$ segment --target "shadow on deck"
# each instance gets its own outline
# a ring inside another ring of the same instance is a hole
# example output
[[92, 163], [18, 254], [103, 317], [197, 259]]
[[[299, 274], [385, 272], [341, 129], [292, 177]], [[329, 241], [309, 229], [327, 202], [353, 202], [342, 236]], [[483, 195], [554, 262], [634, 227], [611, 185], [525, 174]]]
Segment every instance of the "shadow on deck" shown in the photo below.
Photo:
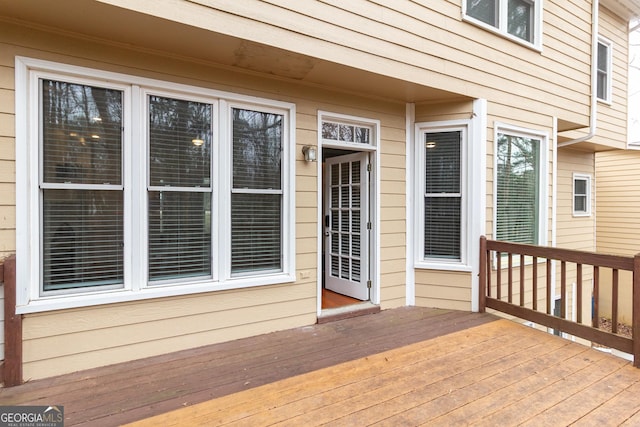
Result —
[[640, 372], [624, 360], [491, 315], [407, 307], [329, 323], [283, 331], [28, 383], [0, 391], [0, 402], [4, 405], [12, 404], [65, 405], [66, 425], [116, 425], [141, 420], [141, 425], [192, 425], [234, 423], [261, 425], [280, 422], [296, 425], [364, 425], [380, 422], [386, 425], [435, 424], [514, 425], [528, 422], [532, 425], [566, 425], [577, 421], [589, 425], [617, 425], [626, 421], [632, 426], [639, 410]]

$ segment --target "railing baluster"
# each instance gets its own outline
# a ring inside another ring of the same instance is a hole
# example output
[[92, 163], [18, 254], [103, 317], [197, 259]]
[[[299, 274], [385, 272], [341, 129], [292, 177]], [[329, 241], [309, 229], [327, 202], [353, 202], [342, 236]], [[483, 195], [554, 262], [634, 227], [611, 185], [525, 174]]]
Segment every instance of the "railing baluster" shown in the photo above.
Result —
[[487, 253], [486, 260], [486, 269], [487, 275], [486, 273], [487, 281], [487, 291], [486, 295], [490, 298], [492, 294], [491, 290], [492, 284], [492, 279], [491, 281], [492, 276], [491, 255], [491, 251], [487, 250], [486, 255]]
[[525, 288], [524, 284], [525, 280], [525, 258], [524, 254], [521, 254], [520, 257], [520, 306], [524, 308], [525, 302]]
[[582, 264], [576, 264], [577, 272], [577, 278], [576, 301], [577, 307], [576, 320], [578, 323], [582, 323]]
[[546, 314], [552, 314], [551, 306], [552, 294], [551, 296], [552, 289], [551, 291], [552, 275], [552, 269], [551, 260], [547, 258], [545, 262], [546, 264]]
[[560, 317], [566, 320], [566, 303], [567, 299], [566, 298], [567, 294], [566, 289], [566, 262], [561, 260], [561, 310]]
[[510, 251], [508, 254], [508, 302], [511, 303], [513, 302], [513, 259], [512, 254]]
[[599, 275], [600, 271], [599, 266], [593, 266], [593, 282], [592, 305], [592, 322], [593, 322], [592, 326], [595, 328], [599, 328]]
[[538, 294], [537, 289], [538, 285], [537, 268], [537, 257], [534, 256], [532, 259], [532, 279], [533, 283], [532, 296], [533, 299], [532, 304], [532, 309], [537, 312], [537, 304]]
[[618, 332], [618, 292], [619, 270], [614, 268], [613, 272], [612, 295], [612, 317], [611, 321], [612, 333], [617, 334]]
[[496, 261], [497, 269], [496, 273], [497, 281], [497, 299], [501, 301], [501, 290], [502, 286], [501, 271], [501, 260], [502, 256], [501, 252], [497, 251], [496, 254]]

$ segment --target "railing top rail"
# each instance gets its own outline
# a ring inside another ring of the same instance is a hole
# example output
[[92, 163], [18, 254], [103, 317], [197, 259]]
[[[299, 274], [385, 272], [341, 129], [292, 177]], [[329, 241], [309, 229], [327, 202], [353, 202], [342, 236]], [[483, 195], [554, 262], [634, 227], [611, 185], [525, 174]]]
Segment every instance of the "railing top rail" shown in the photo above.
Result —
[[605, 254], [591, 252], [539, 246], [490, 240], [486, 240], [487, 250], [506, 253], [513, 253], [541, 258], [571, 262], [579, 264], [596, 266], [615, 269], [633, 271], [634, 265], [634, 257]]

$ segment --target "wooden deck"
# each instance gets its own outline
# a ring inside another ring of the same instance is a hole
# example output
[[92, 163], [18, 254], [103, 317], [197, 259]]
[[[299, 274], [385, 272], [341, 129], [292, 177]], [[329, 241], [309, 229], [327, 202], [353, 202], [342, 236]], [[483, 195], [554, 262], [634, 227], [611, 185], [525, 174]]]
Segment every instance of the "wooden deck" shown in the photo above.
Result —
[[120, 425], [131, 421], [141, 425], [304, 425], [501, 425], [640, 425], [640, 371], [621, 359], [539, 331], [485, 314], [475, 314], [419, 308], [402, 308], [325, 324], [274, 333], [30, 383], [0, 391], [0, 404], [59, 404], [65, 407], [66, 425]]

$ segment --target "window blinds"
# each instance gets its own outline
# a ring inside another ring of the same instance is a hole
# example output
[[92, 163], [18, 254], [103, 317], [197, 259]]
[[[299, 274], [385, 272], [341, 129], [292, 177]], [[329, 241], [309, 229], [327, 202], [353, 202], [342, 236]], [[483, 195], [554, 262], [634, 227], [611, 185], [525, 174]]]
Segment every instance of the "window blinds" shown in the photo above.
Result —
[[461, 183], [461, 131], [456, 131], [425, 134], [424, 148], [425, 158], [424, 232], [424, 257], [459, 260], [461, 256], [461, 202], [462, 198]]
[[234, 275], [261, 270], [282, 271], [282, 206], [283, 200], [281, 164], [283, 129], [283, 115], [235, 108], [232, 110], [233, 120], [233, 182], [231, 198], [231, 270]]
[[122, 157], [122, 91], [49, 80], [40, 80], [42, 99], [40, 123], [42, 140], [41, 177], [42, 215], [42, 291], [53, 291], [73, 288], [123, 284], [123, 218]]
[[149, 96], [149, 164], [148, 224], [149, 281], [211, 275], [211, 137], [212, 105], [156, 96]]

